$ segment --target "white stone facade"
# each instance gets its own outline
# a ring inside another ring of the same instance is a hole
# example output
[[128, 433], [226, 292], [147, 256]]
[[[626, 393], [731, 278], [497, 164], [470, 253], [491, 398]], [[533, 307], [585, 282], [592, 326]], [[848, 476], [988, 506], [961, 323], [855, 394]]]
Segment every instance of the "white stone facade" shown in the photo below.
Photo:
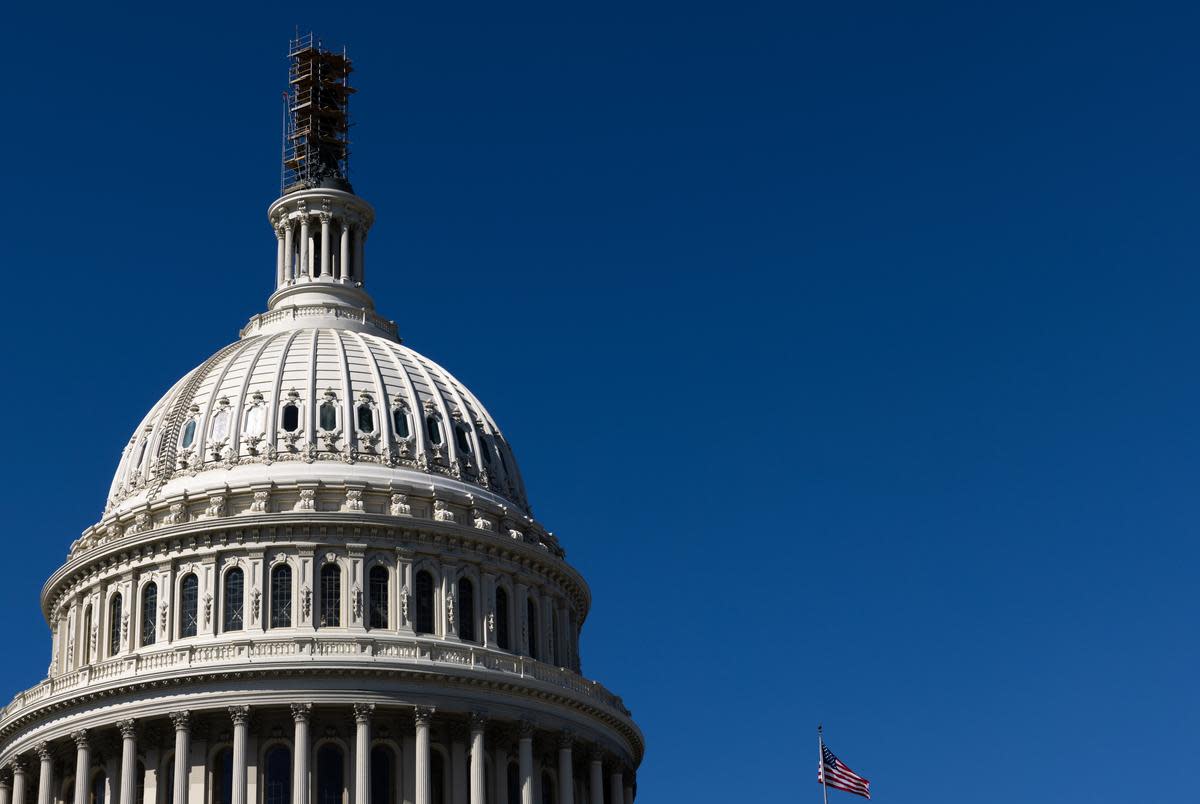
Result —
[[43, 589], [42, 607], [53, 637], [48, 678], [16, 696], [0, 715], [0, 804], [358, 804], [632, 804], [644, 739], [619, 697], [580, 674], [579, 634], [591, 603], [588, 589], [554, 536], [533, 518], [512, 449], [482, 404], [448, 372], [397, 341], [395, 324], [379, 316], [364, 288], [364, 243], [375, 214], [368, 204], [344, 189], [307, 188], [282, 196], [268, 211], [277, 237], [276, 292], [235, 342], [184, 376], [145, 416], [120, 458], [102, 519], [83, 533]]

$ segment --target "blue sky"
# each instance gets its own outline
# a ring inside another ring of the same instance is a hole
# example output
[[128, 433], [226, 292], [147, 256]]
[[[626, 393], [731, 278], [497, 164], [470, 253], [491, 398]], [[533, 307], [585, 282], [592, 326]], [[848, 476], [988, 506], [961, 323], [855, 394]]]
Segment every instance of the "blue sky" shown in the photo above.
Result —
[[844, 761], [872, 780], [878, 802], [1148, 802], [1195, 799], [1200, 653], [1196, 637], [1200, 382], [1195, 377], [1200, 158], [1194, 4], [613, 4], [588, 8], [310, 4], [205, 4], [185, 18], [162, 8], [34, 4], [6, 11], [4, 265], [7, 294], [7, 561], [0, 592], [13, 649], [0, 669], [4, 697], [39, 680], [50, 657], [36, 594], [78, 533], [98, 517], [120, 449], [142, 414], [177, 377], [231, 339], [271, 290], [275, 245], [264, 211], [278, 191], [279, 118], [287, 39], [297, 24], [349, 48], [358, 68], [352, 179], [379, 214], [369, 245], [367, 285], [408, 344], [448, 367], [482, 398], [515, 445], [537, 515], [557, 533], [595, 595], [583, 642], [584, 671], [624, 696], [648, 737], [640, 802], [815, 801], [815, 723]]

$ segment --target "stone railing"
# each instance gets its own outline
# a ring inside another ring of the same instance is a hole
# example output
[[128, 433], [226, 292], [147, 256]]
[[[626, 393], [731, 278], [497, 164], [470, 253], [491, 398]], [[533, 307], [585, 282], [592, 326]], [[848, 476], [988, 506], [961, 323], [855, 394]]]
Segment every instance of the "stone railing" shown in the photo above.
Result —
[[438, 668], [483, 671], [535, 681], [568, 693], [627, 719], [631, 716], [621, 699], [601, 685], [564, 668], [559, 668], [522, 656], [469, 644], [458, 645], [417, 638], [336, 637], [303, 635], [281, 637], [268, 635], [149, 651], [121, 657], [50, 678], [16, 695], [10, 704], [0, 712], [0, 727], [33, 706], [78, 694], [89, 687], [103, 683], [179, 676], [194, 671], [231, 666], [340, 662], [348, 660], [368, 666], [384, 665], [398, 669]]
[[336, 304], [301, 304], [282, 307], [278, 309], [258, 314], [252, 318], [240, 332], [241, 338], [254, 334], [266, 326], [283, 320], [321, 317], [353, 320], [373, 327], [393, 340], [397, 338], [397, 327], [396, 323], [364, 309], [356, 309]]

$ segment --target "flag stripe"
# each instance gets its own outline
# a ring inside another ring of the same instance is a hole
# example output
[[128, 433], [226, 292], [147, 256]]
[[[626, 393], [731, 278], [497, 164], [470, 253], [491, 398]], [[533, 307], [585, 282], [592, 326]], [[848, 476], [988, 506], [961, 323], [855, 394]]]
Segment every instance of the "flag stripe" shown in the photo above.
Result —
[[821, 746], [821, 760], [818, 770], [818, 782], [842, 791], [861, 796], [870, 800], [869, 780], [857, 775], [834, 755], [822, 741]]

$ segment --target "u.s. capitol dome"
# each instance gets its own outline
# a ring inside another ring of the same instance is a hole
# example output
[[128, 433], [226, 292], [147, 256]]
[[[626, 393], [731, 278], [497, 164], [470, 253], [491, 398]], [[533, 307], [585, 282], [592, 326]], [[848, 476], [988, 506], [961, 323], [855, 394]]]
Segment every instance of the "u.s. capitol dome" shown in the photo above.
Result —
[[378, 314], [365, 288], [365, 239], [375, 213], [345, 181], [345, 120], [350, 61], [304, 36], [291, 49], [287, 169], [290, 182], [268, 213], [277, 238], [274, 294], [234, 341], [188, 372], [153, 405], [124, 446], [101, 519], [82, 533], [42, 590], [42, 609], [52, 633], [48, 678], [19, 694], [0, 713], [0, 804], [360, 804], [632, 804], [644, 739], [620, 698], [581, 674], [579, 636], [591, 603], [588, 588], [552, 534], [533, 518], [513, 450], [480, 401], [449, 372], [399, 342], [395, 324]]

